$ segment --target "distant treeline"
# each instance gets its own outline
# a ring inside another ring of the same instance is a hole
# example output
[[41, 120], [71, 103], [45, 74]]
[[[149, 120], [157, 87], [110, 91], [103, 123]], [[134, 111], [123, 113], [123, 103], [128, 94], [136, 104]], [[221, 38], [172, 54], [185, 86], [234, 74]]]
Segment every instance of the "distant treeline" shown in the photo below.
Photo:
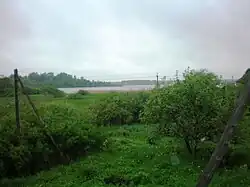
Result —
[[[45, 95], [50, 95], [56, 97], [62, 97], [66, 94], [65, 93], [52, 86], [46, 85], [37, 85], [32, 87], [30, 86], [24, 85], [24, 92], [29, 95], [36, 95], [40, 94]], [[0, 78], [0, 97], [13, 97], [14, 95], [14, 83], [13, 85], [14, 80], [10, 77], [2, 77], [4, 78]], [[21, 92], [20, 85], [18, 90], [19, 94]]]
[[[49, 86], [59, 88], [80, 87], [94, 87], [109, 86], [113, 86], [134, 85], [154, 85], [156, 84], [156, 80], [126, 80], [117, 82], [113, 82], [97, 81], [85, 79], [84, 77], [80, 77], [80, 78], [77, 77], [63, 72], [58, 74], [55, 74], [51, 72], [47, 73], [42, 73], [32, 72], [26, 76], [22, 76], [21, 78], [25, 86], [33, 88], [38, 88], [42, 86]], [[164, 84], [166, 85], [171, 83], [173, 81], [167, 80], [159, 80], [159, 84]], [[6, 78], [13, 78], [13, 75], [10, 76]], [[224, 81], [230, 82], [233, 80], [226, 80]]]
[[154, 85], [156, 84], [156, 80], [122, 80], [124, 81], [116, 82], [118, 86], [119, 85]]
[[[111, 86], [113, 85], [109, 82], [97, 81], [91, 81], [86, 79], [82, 77], [78, 78], [75, 76], [70, 75], [66, 73], [60, 73], [56, 75], [53, 73], [38, 73], [35, 72], [31, 73], [26, 76], [20, 76], [21, 79], [25, 87], [25, 93], [32, 95], [35, 94], [41, 94], [52, 95], [56, 97], [58, 97], [63, 96], [63, 92], [55, 88], [79, 87], [90, 87], [107, 86]], [[14, 84], [13, 86], [14, 79], [13, 75], [8, 76], [10, 77], [4, 77], [0, 78], [0, 97], [12, 97], [14, 94]]]
[[40, 85], [44, 85], [51, 86], [58, 88], [77, 87], [90, 87], [107, 86], [111, 86], [111, 83], [109, 82], [100, 81], [88, 80], [82, 77], [78, 78], [69, 74], [62, 72], [64, 73], [55, 74], [51, 72], [49, 73], [42, 73], [32, 72], [26, 76], [22, 76], [21, 78], [25, 85], [31, 87], [36, 87]]
[[40, 73], [33, 72], [26, 76], [23, 76], [22, 79], [25, 84], [25, 85], [33, 87], [39, 85], [39, 84], [44, 85], [48, 85], [53, 86], [59, 88], [80, 87], [93, 87], [108, 86], [112, 86], [133, 85], [154, 85], [156, 84], [156, 80], [128, 80], [116, 82], [110, 82], [91, 80], [85, 79], [84, 77], [80, 77], [80, 78], [77, 77], [63, 72], [56, 75], [52, 72], [48, 73], [44, 73], [38, 74]]

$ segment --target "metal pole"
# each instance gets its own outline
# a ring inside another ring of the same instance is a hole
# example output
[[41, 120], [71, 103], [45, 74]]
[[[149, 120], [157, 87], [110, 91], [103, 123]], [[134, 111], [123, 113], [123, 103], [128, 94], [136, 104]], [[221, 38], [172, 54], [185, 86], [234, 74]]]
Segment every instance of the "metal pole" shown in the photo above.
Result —
[[18, 81], [19, 82], [23, 93], [26, 97], [28, 101], [31, 106], [34, 113], [42, 125], [43, 125], [44, 129], [43, 129], [46, 136], [50, 139], [52, 143], [59, 152], [61, 156], [66, 158], [67, 160], [68, 163], [70, 160], [69, 156], [66, 153], [64, 154], [56, 143], [54, 139], [46, 130], [45, 124], [43, 120], [40, 116], [38, 111], [36, 107], [32, 101], [30, 97], [26, 92], [25, 94], [25, 88], [23, 83], [19, 77], [17, 77]]
[[20, 114], [19, 103], [18, 88], [18, 71], [16, 68], [14, 71], [14, 90], [15, 94], [14, 92], [15, 100], [15, 109], [16, 121], [16, 125], [17, 129], [20, 129]]
[[157, 72], [156, 79], [157, 77], [156, 82], [156, 87], [159, 88], [159, 76]]
[[179, 72], [180, 71], [176, 70], [176, 82], [179, 83]]

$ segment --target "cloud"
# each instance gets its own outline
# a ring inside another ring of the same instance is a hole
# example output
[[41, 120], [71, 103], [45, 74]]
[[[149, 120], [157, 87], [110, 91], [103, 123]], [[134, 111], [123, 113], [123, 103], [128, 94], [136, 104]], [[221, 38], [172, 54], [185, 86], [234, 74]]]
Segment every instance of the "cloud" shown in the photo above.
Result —
[[29, 33], [29, 28], [27, 23], [25, 19], [21, 19], [23, 18], [22, 13], [21, 13], [13, 0], [1, 0], [0, 3], [0, 57], [0, 69], [1, 73], [8, 71], [16, 66], [17, 66], [17, 59], [13, 58], [12, 54], [14, 47], [17, 51], [18, 50], [17, 41], [19, 41], [28, 37]]
[[201, 1], [191, 0], [186, 1], [182, 0], [169, 1], [157, 0], [140, 0], [136, 1], [130, 0], [75, 0], [71, 1], [61, 0], [28, 0], [24, 1], [2, 0], [0, 4], [0, 24], [5, 26], [0, 28], [0, 44], [1, 72], [8, 73], [17, 65], [21, 72], [26, 73], [33, 71], [52, 71], [57, 72], [64, 71], [86, 77], [96, 77], [100, 79], [104, 79], [134, 76], [154, 76], [158, 72], [162, 75], [173, 76], [176, 69], [182, 71], [188, 66], [195, 68], [207, 68], [226, 77], [239, 76], [248, 68], [249, 51], [250, 45], [248, 41], [250, 37], [250, 2], [246, 0], [237, 1], [229, 0], [216, 1], [212, 0]]
[[176, 31], [185, 37], [188, 42], [193, 46], [193, 60], [196, 61], [196, 65], [209, 68], [216, 72], [229, 76], [234, 75], [238, 76], [244, 72], [249, 66], [250, 52], [249, 54], [250, 47], [250, 43], [248, 42], [250, 38], [250, 1], [244, 0], [239, 1], [227, 0], [221, 1], [206, 1], [211, 3], [202, 7], [198, 7], [194, 14], [183, 14], [173, 19]]

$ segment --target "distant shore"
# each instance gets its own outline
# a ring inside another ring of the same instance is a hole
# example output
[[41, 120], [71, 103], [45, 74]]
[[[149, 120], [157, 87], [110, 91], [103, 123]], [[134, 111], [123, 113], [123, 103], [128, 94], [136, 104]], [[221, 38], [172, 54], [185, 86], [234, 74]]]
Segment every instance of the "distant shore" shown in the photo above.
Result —
[[88, 90], [89, 93], [95, 93], [93, 94], [98, 93], [103, 93], [118, 92], [135, 92], [146, 91], [150, 91], [148, 90]]
[[58, 88], [59, 90], [64, 91], [64, 92], [69, 94], [71, 93], [75, 93], [80, 90], [85, 90], [91, 93], [99, 93], [116, 92], [128, 92], [145, 91], [151, 90], [156, 86], [154, 85], [125, 85], [127, 86], [122, 86], [112, 87], [114, 86], [108, 87], [91, 87], [73, 88]]

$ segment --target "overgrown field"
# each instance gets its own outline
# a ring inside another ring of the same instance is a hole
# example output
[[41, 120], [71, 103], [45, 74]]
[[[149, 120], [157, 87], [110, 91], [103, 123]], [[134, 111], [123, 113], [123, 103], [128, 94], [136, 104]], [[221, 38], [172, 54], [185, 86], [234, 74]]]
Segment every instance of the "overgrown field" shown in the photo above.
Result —
[[[78, 93], [56, 98], [50, 95], [44, 95], [31, 96], [38, 109], [44, 124], [35, 117], [30, 108], [22, 95], [20, 104], [21, 114], [21, 131], [17, 131], [15, 127], [14, 104], [13, 98], [0, 98], [1, 109], [0, 114], [0, 131], [1, 135], [0, 148], [0, 164], [1, 186], [17, 187], [21, 186], [34, 187], [49, 186], [53, 187], [110, 186], [171, 186], [176, 187], [189, 186], [195, 186], [199, 175], [209, 158], [234, 107], [235, 99], [242, 87], [224, 83], [212, 73], [201, 71], [186, 71], [184, 81], [178, 81], [173, 85], [166, 88], [158, 89], [149, 92], [92, 94], [82, 91]], [[250, 133], [248, 111], [244, 117], [230, 145], [230, 150], [214, 177], [211, 186], [223, 186], [241, 187], [250, 186], [249, 176], [250, 158]], [[58, 147], [53, 144], [50, 137], [52, 137]]]
[[[174, 150], [179, 149], [186, 152], [180, 141], [170, 138], [165, 138], [158, 140], [156, 145], [149, 144], [147, 139], [149, 134], [152, 129], [146, 126], [138, 125], [131, 125], [133, 126], [114, 127], [102, 130], [110, 136], [110, 142], [112, 145], [108, 149], [101, 153], [91, 155], [86, 158], [81, 159], [69, 166], [60, 166], [47, 171], [41, 172], [35, 176], [11, 180], [4, 180], [1, 186], [7, 186], [12, 187], [16, 186], [39, 187], [51, 186], [52, 187], [81, 187], [116, 186], [120, 185], [129, 186], [162, 186], [185, 187], [195, 186], [198, 175], [204, 163], [194, 162], [185, 154], [175, 154]], [[236, 168], [232, 170], [226, 170], [216, 175], [211, 186], [217, 187], [232, 186], [250, 186], [249, 173], [245, 168]]]

